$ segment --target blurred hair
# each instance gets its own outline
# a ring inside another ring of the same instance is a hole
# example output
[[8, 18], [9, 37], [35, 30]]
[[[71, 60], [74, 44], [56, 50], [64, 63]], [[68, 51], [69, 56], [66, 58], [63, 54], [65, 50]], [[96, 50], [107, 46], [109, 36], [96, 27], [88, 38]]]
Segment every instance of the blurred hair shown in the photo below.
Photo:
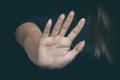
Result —
[[113, 58], [115, 51], [115, 42], [113, 37], [113, 33], [111, 29], [112, 25], [112, 22], [110, 17], [105, 9], [106, 8], [101, 7], [103, 6], [97, 6], [99, 7], [92, 8], [89, 13], [87, 19], [87, 25], [89, 25], [91, 29], [92, 31], [93, 29], [95, 40], [95, 55], [98, 59], [102, 53], [105, 54], [106, 57], [109, 62], [114, 62], [114, 56]]

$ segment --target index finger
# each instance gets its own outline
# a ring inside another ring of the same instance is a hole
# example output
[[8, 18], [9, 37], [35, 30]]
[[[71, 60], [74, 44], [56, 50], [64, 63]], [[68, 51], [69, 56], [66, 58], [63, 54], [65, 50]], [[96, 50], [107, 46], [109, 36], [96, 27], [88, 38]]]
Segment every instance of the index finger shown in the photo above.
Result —
[[85, 18], [82, 18], [78, 23], [76, 26], [70, 33], [67, 37], [69, 40], [73, 41], [79, 33], [83, 27], [85, 23]]

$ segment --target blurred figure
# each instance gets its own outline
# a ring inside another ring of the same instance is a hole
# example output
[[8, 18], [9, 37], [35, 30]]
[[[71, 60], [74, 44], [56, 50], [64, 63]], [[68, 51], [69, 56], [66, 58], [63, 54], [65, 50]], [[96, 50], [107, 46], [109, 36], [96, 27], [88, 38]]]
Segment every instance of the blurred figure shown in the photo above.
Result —
[[[17, 29], [15, 34], [17, 40], [20, 44], [25, 50], [30, 60], [36, 65], [42, 68], [51, 69], [57, 69], [62, 68], [66, 66], [74, 60], [80, 54], [86, 53], [89, 56], [95, 56], [93, 57], [85, 57], [88, 58], [92, 58], [88, 60], [90, 62], [87, 63], [92, 63], [92, 61], [90, 61], [93, 58], [96, 64], [100, 62], [101, 63], [114, 63], [115, 61], [114, 55], [115, 51], [114, 49], [115, 47], [115, 43], [114, 39], [112, 35], [111, 26], [111, 21], [108, 15], [105, 10], [101, 7], [99, 6], [98, 8], [91, 10], [86, 19], [84, 18], [80, 19], [76, 25], [68, 35], [66, 37], [66, 32], [67, 32], [69, 27], [70, 27], [74, 17], [75, 13], [74, 11], [71, 11], [65, 19], [65, 14], [61, 14], [58, 18], [54, 27], [51, 33], [50, 30], [52, 25], [52, 21], [53, 20], [49, 19], [42, 33], [41, 29], [33, 22], [28, 22], [30, 21], [21, 24]], [[73, 42], [77, 36], [80, 37], [82, 37], [78, 34], [81, 32], [82, 28], [84, 28], [83, 32], [85, 33], [83, 41], [79, 41], [76, 45], [72, 50], [70, 49]]]

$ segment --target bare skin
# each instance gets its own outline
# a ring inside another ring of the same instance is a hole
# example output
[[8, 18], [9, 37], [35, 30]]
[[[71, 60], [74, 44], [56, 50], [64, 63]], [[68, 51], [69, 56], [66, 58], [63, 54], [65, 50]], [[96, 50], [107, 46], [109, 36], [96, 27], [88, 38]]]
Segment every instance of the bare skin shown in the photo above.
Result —
[[[48, 21], [42, 34], [41, 32], [37, 26], [33, 23], [25, 23], [18, 28], [16, 32], [16, 37], [18, 41], [24, 48], [28, 55], [28, 56], [32, 62], [40, 67], [48, 69], [56, 69], [65, 67], [68, 64], [74, 59], [77, 54], [81, 52], [85, 44], [85, 41], [82, 41], [77, 44], [71, 51], [70, 48], [70, 47], [73, 41], [79, 33], [84, 25], [85, 24], [85, 20], [86, 19], [82, 18], [71, 32], [65, 38], [65, 35], [74, 17], [74, 13], [72, 10], [68, 15], [65, 21], [64, 22], [65, 16], [66, 15], [62, 14], [60, 15], [51, 33], [50, 34], [50, 29], [52, 24], [52, 20], [50, 18]], [[29, 27], [30, 26], [32, 27]]]

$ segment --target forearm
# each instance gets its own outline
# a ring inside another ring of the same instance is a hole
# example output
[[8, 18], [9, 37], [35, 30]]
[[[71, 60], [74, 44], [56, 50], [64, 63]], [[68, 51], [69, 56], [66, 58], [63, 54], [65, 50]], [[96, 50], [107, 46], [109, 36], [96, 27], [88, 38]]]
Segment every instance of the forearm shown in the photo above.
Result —
[[16, 31], [16, 33], [15, 33], [17, 41], [21, 44], [19, 45], [23, 45], [22, 46], [25, 50], [27, 54], [31, 60], [32, 61], [35, 63], [37, 61], [35, 60], [39, 58], [37, 58], [38, 52], [38, 48], [40, 39], [42, 34], [40, 30], [37, 26], [38, 25], [36, 25], [33, 23], [25, 23], [21, 25], [20, 25]]
[[[40, 38], [42, 34], [41, 31], [37, 26], [38, 25], [34, 25], [36, 24], [29, 22], [28, 22], [21, 24], [17, 29], [15, 35], [16, 38], [20, 45], [24, 47], [24, 43], [25, 41], [28, 37], [32, 37], [32, 39], [41, 39]], [[35, 37], [36, 38], [34, 38], [34, 37]]]

